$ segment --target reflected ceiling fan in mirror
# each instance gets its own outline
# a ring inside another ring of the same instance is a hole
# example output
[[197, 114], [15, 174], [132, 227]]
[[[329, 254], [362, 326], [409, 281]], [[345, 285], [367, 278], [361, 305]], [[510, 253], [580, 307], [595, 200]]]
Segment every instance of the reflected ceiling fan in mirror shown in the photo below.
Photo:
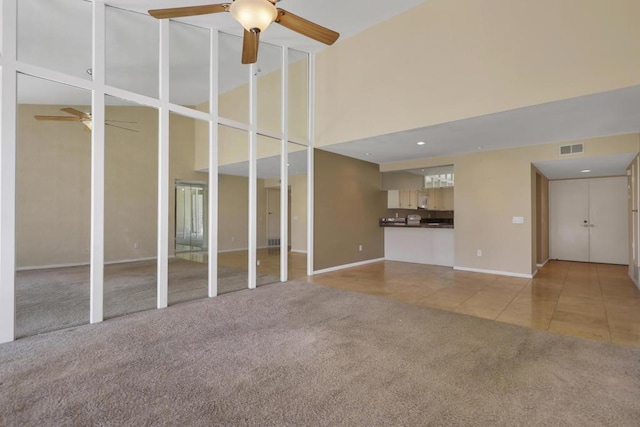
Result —
[[280, 0], [235, 0], [229, 3], [150, 10], [149, 14], [158, 19], [174, 18], [225, 12], [229, 12], [244, 28], [242, 63], [247, 64], [255, 63], [257, 59], [259, 40], [259, 36], [270, 24], [274, 22], [305, 36], [330, 46], [340, 37], [338, 33], [302, 18], [275, 6]]
[[[83, 112], [73, 108], [67, 107], [60, 110], [72, 115], [70, 116], [50, 116], [34, 115], [35, 120], [50, 121], [56, 121], [79, 122], [86, 126], [86, 130], [89, 131], [93, 130], [92, 116], [90, 112]], [[132, 124], [137, 122], [132, 121], [106, 120], [105, 125], [133, 132], [140, 132], [137, 130], [113, 124], [114, 123], [128, 123]]]

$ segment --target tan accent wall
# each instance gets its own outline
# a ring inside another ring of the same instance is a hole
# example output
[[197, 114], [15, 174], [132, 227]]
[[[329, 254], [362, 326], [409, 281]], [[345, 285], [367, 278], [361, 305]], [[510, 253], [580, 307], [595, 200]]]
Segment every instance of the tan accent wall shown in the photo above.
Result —
[[640, 2], [636, 0], [536, 0], [430, 0], [421, 5], [320, 52], [316, 60], [316, 147], [498, 112], [640, 84], [640, 56], [637, 49], [640, 44]]
[[[219, 190], [218, 201], [219, 205], [218, 250], [222, 252], [248, 249], [248, 216], [249, 202], [248, 177], [220, 174], [219, 179]], [[258, 248], [267, 246], [266, 227], [266, 199], [265, 180], [257, 179], [257, 244]]]
[[[35, 121], [33, 115], [59, 115], [61, 106], [35, 105], [18, 105], [18, 149], [16, 210], [17, 214], [17, 268], [88, 263], [90, 235], [90, 174], [91, 134], [77, 123]], [[130, 126], [140, 131], [135, 133], [107, 127], [105, 157], [105, 262], [153, 257], [157, 256], [157, 161], [158, 115], [156, 110], [144, 107], [106, 107], [107, 118], [136, 121]], [[194, 120], [172, 114], [170, 125], [170, 165], [169, 252], [173, 255], [175, 233], [174, 180], [207, 181], [207, 174], [194, 172]], [[87, 106], [75, 106], [81, 110], [90, 110]]]
[[[533, 241], [535, 224], [532, 167], [533, 162], [558, 159], [558, 147], [566, 142], [503, 150], [482, 152], [456, 156], [413, 160], [382, 165], [381, 171], [390, 171], [453, 164], [455, 168], [455, 266], [523, 274], [532, 274], [537, 255]], [[585, 156], [591, 157], [619, 153], [639, 153], [640, 141], [638, 133], [585, 140]], [[512, 224], [512, 216], [524, 216], [524, 225]], [[476, 256], [476, 249], [482, 249], [483, 257]]]
[[[384, 257], [384, 234], [378, 223], [378, 218], [386, 213], [386, 192], [381, 190], [381, 176], [378, 165], [320, 150], [314, 150], [314, 269], [319, 270], [331, 267]], [[358, 252], [358, 245], [363, 245], [363, 252]]]

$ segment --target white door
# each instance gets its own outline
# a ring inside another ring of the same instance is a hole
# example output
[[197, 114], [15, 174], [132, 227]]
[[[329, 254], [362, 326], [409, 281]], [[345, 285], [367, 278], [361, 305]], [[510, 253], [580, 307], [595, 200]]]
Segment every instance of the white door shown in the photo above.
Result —
[[589, 187], [588, 180], [564, 180], [560, 181], [549, 181], [549, 203], [550, 215], [549, 222], [550, 244], [550, 258], [555, 259], [574, 261], [589, 262]]
[[626, 176], [606, 178], [589, 180], [589, 202], [590, 240], [590, 252], [589, 256], [590, 262], [620, 264], [628, 264], [628, 224], [627, 213], [628, 203], [627, 180]]
[[550, 258], [573, 261], [621, 264], [628, 264], [627, 177], [553, 181], [549, 182], [550, 232]]

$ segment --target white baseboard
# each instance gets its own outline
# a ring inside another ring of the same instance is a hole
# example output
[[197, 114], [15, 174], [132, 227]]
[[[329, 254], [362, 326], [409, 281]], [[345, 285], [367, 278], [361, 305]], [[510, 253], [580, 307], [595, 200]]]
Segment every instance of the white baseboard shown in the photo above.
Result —
[[[16, 268], [16, 271], [27, 271], [60, 268], [78, 267], [87, 266], [91, 264], [88, 262], [85, 263], [76, 263], [58, 264], [39, 266], [32, 266], [20, 267]], [[158, 257], [143, 257], [145, 258], [126, 259], [122, 260], [110, 261], [103, 263], [106, 265], [139, 262], [143, 261], [156, 260]], [[176, 257], [170, 254], [169, 259]]]
[[543, 267], [549, 262], [550, 258], [547, 258], [544, 262], [540, 264], [536, 264], [537, 267], [541, 268]]
[[526, 274], [510, 272], [493, 270], [481, 269], [464, 267], [460, 266], [454, 266], [453, 269], [456, 270], [474, 272], [489, 274], [508, 276], [522, 278], [526, 278], [530, 279], [533, 278], [534, 274]]
[[385, 258], [378, 258], [376, 259], [366, 260], [364, 261], [347, 264], [331, 267], [319, 270], [313, 271], [313, 275], [325, 273], [345, 269], [360, 266], [373, 263], [380, 262], [385, 260]]
[[294, 253], [307, 254], [307, 251], [303, 250], [295, 250], [291, 249], [290, 252]]

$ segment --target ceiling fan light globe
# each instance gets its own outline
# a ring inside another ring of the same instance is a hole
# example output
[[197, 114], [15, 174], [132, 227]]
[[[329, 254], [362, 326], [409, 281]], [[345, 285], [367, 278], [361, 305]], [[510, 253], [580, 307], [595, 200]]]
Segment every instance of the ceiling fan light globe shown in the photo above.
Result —
[[247, 31], [251, 31], [257, 29], [261, 32], [265, 30], [277, 17], [277, 10], [273, 3], [267, 0], [235, 0], [231, 5], [229, 9], [231, 14]]

